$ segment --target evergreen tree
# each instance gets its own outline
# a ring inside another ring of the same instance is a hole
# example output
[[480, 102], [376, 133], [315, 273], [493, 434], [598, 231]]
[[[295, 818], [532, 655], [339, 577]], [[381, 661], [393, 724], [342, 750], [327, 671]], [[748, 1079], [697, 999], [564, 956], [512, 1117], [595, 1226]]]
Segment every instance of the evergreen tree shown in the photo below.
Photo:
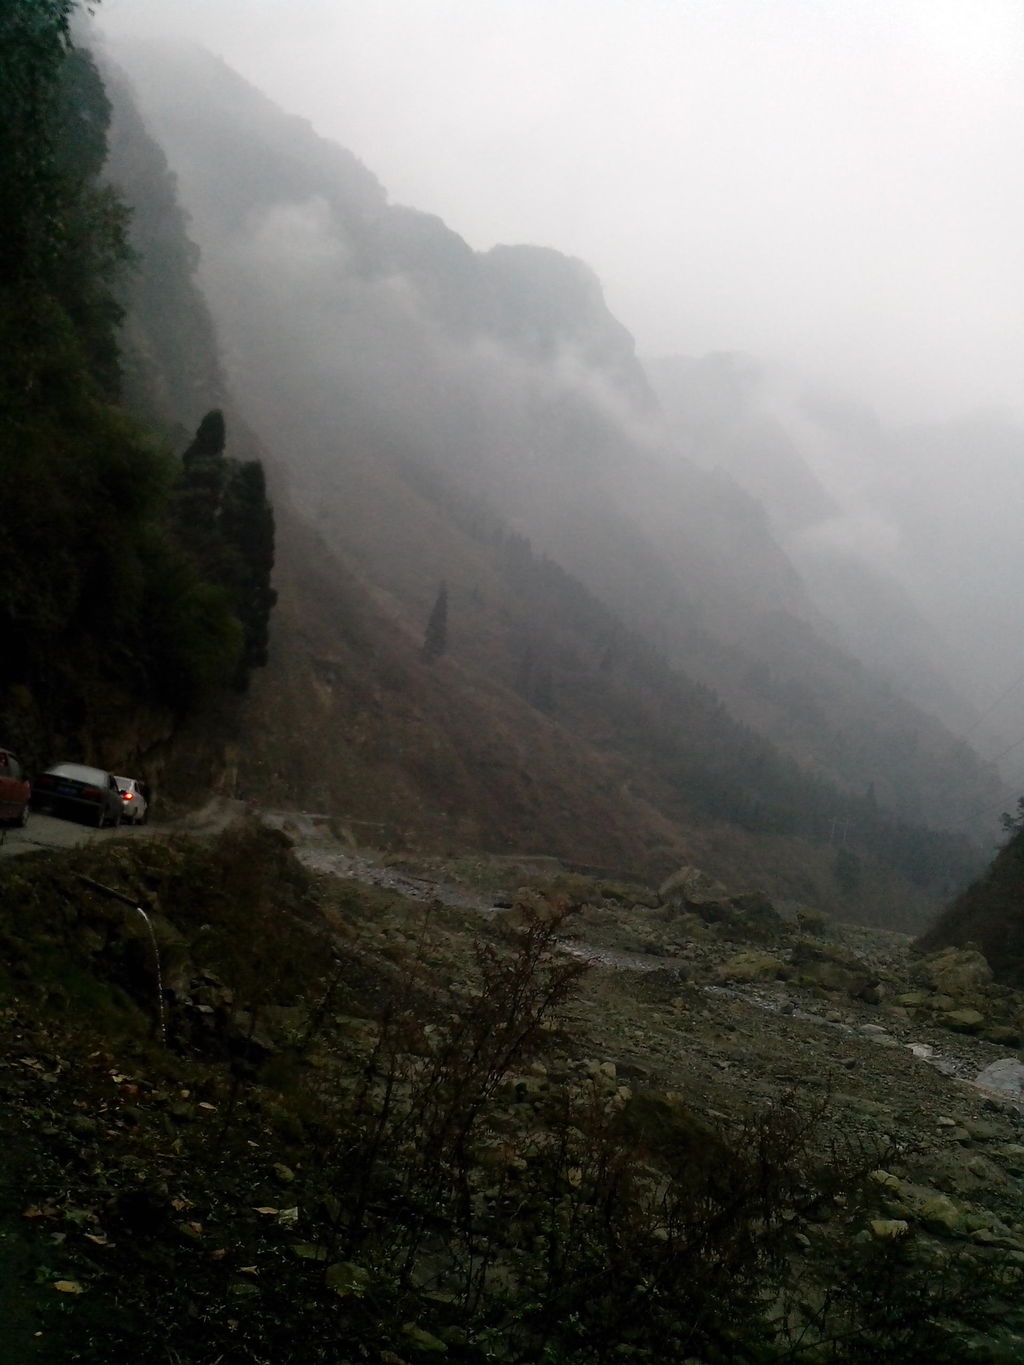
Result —
[[243, 649], [235, 685], [245, 688], [251, 669], [266, 665], [269, 636], [269, 619], [278, 595], [270, 584], [275, 555], [275, 524], [273, 510], [267, 498], [264, 470], [259, 460], [232, 465], [224, 497], [221, 525], [226, 543], [236, 556], [237, 574], [234, 586], [237, 615], [243, 630]]
[[129, 210], [99, 179], [106, 157], [110, 104], [89, 52], [70, 46], [71, 0], [5, 0], [0, 6], [0, 83], [4, 91], [4, 117], [0, 124], [0, 495], [5, 527], [0, 547], [0, 729], [13, 724], [38, 756], [59, 736], [65, 754], [84, 743], [99, 710], [141, 701], [185, 709], [206, 690], [232, 681], [240, 654], [242, 629], [229, 592], [206, 574], [184, 544], [173, 514], [176, 461], [116, 404], [120, 381], [116, 284], [130, 257], [125, 240]]
[[[207, 414], [180, 464], [120, 407], [119, 292], [132, 257], [127, 245], [128, 207], [100, 180], [107, 162], [110, 101], [91, 55], [70, 42], [74, 0], [3, 0], [0, 4], [0, 85], [5, 93], [0, 138], [0, 494], [5, 530], [0, 543], [0, 729], [16, 732], [27, 751], [42, 757], [59, 735], [62, 753], [85, 747], [97, 714], [141, 702], [187, 712], [212, 690], [245, 683], [250, 669], [266, 660], [274, 527], [261, 467], [226, 458], [224, 417], [218, 409]], [[187, 267], [187, 248], [180, 248], [181, 270]]]
[[237, 688], [244, 689], [252, 669], [266, 664], [270, 614], [277, 597], [269, 582], [274, 562], [275, 525], [272, 508], [267, 498], [264, 471], [259, 461], [239, 462], [226, 456], [227, 431], [223, 413], [217, 408], [204, 415], [193, 440], [184, 453], [177, 497], [177, 513], [182, 539], [192, 553], [204, 576], [227, 591], [242, 632], [242, 646], [234, 681]]
[[229, 474], [228, 462], [224, 453], [226, 442], [226, 426], [222, 412], [216, 408], [204, 416], [191, 443], [182, 456], [182, 469], [177, 492], [177, 515], [182, 537], [205, 571], [224, 577], [222, 545], [218, 527]]
[[70, 44], [69, 21], [73, 6], [72, 0], [9, 0], [0, 9], [0, 83], [4, 92], [4, 116], [0, 124], [0, 256], [0, 277], [12, 285], [43, 276], [59, 249], [59, 226], [66, 203], [56, 166], [57, 94]]
[[447, 633], [448, 599], [446, 583], [442, 580], [427, 623], [421, 656], [427, 663], [432, 662], [445, 653], [447, 646]]

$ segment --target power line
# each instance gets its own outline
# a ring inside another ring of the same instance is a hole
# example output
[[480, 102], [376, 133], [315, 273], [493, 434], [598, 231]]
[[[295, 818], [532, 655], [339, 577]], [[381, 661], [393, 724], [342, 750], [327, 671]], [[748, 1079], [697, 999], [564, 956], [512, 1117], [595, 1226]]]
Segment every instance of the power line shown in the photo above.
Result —
[[1024, 672], [1010, 684], [968, 728], [960, 737], [965, 739], [972, 734], [1017, 687], [1024, 683]]
[[[984, 804], [973, 809], [952, 824], [949, 828], [956, 829], [971, 822], [978, 816], [988, 813], [995, 814], [997, 809], [986, 801]], [[1024, 789], [1024, 774], [1021, 774], [1017, 780], [1007, 785], [1018, 791]], [[1024, 743], [1024, 739], [1017, 742]], [[999, 814], [1005, 813], [1000, 810]]]
[[985, 760], [986, 762], [995, 763], [1009, 753], [1024, 744], [1024, 736], [1022, 736], [996, 754]]

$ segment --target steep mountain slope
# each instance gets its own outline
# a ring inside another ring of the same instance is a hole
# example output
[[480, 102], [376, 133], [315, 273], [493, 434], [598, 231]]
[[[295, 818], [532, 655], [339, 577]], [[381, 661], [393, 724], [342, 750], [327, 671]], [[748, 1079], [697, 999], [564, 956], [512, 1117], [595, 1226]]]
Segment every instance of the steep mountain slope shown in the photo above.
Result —
[[605, 308], [598, 283], [584, 265], [538, 247], [505, 247], [475, 254], [437, 219], [389, 205], [379, 184], [353, 156], [322, 141], [204, 53], [134, 48], [125, 55], [137, 77], [144, 106], [175, 167], [203, 254], [203, 276], [232, 358], [233, 380], [247, 412], [282, 464], [298, 508], [330, 521], [348, 554], [370, 577], [418, 615], [441, 577], [455, 577], [438, 538], [427, 544], [406, 486], [433, 479], [468, 502], [494, 509], [509, 526], [577, 577], [625, 621], [696, 678], [721, 691], [737, 715], [848, 792], [873, 787], [879, 801], [939, 826], [1001, 804], [1000, 784], [934, 721], [876, 680], [821, 634], [829, 630], [757, 503], [728, 479], [703, 471], [666, 443], [662, 420], [627, 333]]
[[[964, 843], [897, 825], [859, 799], [847, 808], [834, 790], [814, 786], [726, 715], [714, 695], [668, 671], [556, 565], [537, 559], [513, 536], [496, 563], [485, 542], [459, 538], [424, 506], [425, 533], [439, 535], [450, 556], [455, 543], [477, 572], [474, 588], [449, 590], [449, 652], [432, 666], [421, 660], [421, 645], [429, 601], [414, 615], [339, 557], [331, 530], [321, 539], [301, 517], [279, 519], [279, 599], [268, 668], [255, 679], [239, 715], [225, 718], [216, 735], [227, 742], [227, 766], [201, 770], [210, 737], [204, 730], [189, 768], [227, 794], [328, 814], [350, 840], [391, 848], [437, 850], [480, 849], [550, 855], [591, 866], [662, 877], [683, 862], [696, 862], [739, 886], [766, 888], [783, 900], [814, 903], [850, 919], [916, 927], [935, 911], [934, 892], [960, 880], [970, 865]], [[872, 840], [851, 836], [844, 857], [855, 875], [843, 878], [825, 811], [855, 812], [862, 832], [875, 820]]]
[[[674, 456], [658, 435], [659, 414], [627, 333], [607, 312], [592, 272], [552, 251], [504, 247], [479, 257], [435, 219], [389, 207], [374, 179], [348, 154], [329, 147], [206, 57], [197, 58], [215, 117], [201, 146], [209, 110], [184, 69], [177, 74], [191, 98], [170, 101], [183, 151], [167, 136], [168, 154], [184, 189], [232, 164], [241, 171], [220, 196], [193, 201], [191, 231], [204, 240], [205, 277], [246, 421], [228, 412], [235, 456], [264, 455], [282, 526], [276, 582], [282, 591], [267, 668], [241, 706], [222, 705], [146, 757], [184, 797], [210, 785], [295, 807], [319, 806], [383, 843], [526, 850], [659, 873], [692, 856], [714, 871], [846, 914], [921, 923], [931, 897], [965, 881], [976, 864], [964, 838], [937, 836], [889, 813], [885, 778], [867, 789], [889, 737], [874, 724], [878, 686], [820, 638], [803, 586], [752, 497]], [[196, 374], [191, 358], [218, 352], [205, 304], [189, 280], [195, 260], [173, 181], [115, 73], [111, 174], [138, 204], [135, 233], [142, 275], [128, 299], [127, 349], [139, 403], [169, 431], [192, 429], [196, 409], [226, 390], [217, 362]], [[894, 696], [887, 723], [923, 727], [932, 748], [909, 763], [910, 805], [947, 815], [991, 780], [966, 761], [959, 790], [950, 786], [939, 729]], [[419, 657], [424, 622], [441, 580], [448, 581], [448, 653], [431, 667]], [[825, 712], [846, 686], [848, 741]], [[146, 86], [149, 98], [175, 80], [170, 59]], [[792, 685], [797, 674], [820, 690], [823, 707]], [[793, 758], [774, 748], [758, 731], [783, 735]], [[857, 708], [872, 721], [858, 739]], [[281, 184], [305, 198], [281, 201]]]
[[797, 568], [824, 620], [820, 628], [832, 640], [892, 683], [897, 690], [956, 731], [966, 730], [976, 718], [964, 690], [951, 680], [965, 681], [967, 676], [953, 642], [915, 600], [901, 576], [902, 564], [893, 543], [900, 537], [888, 514], [872, 508], [863, 489], [853, 496], [849, 485], [858, 478], [870, 488], [889, 461], [884, 449], [886, 437], [874, 415], [818, 397], [793, 396], [750, 358], [732, 353], [697, 358], [675, 357], [644, 361], [671, 431], [702, 466], [730, 476], [766, 507], [773, 531]]
[[135, 266], [124, 272], [118, 286], [125, 319], [121, 335], [124, 402], [180, 445], [194, 431], [205, 411], [225, 405], [228, 395], [215, 329], [204, 297], [195, 278], [199, 250], [189, 237], [187, 220], [178, 199], [176, 183], [161, 149], [148, 133], [121, 72], [108, 66], [103, 77], [112, 101], [105, 174], [131, 209], [128, 233]]

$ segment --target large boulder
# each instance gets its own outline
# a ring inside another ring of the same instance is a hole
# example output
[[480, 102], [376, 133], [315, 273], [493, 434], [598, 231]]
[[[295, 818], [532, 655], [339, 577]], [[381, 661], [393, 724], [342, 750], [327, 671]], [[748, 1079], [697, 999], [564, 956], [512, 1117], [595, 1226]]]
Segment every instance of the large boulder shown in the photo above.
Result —
[[738, 931], [752, 938], [771, 938], [785, 928], [785, 921], [766, 894], [762, 892], [749, 892], [732, 896], [727, 903], [730, 921], [734, 923]]
[[990, 985], [993, 978], [992, 969], [983, 954], [973, 947], [960, 948], [949, 947], [918, 962], [915, 974], [916, 978], [923, 981], [938, 993], [960, 999], [973, 997]]
[[740, 953], [717, 967], [716, 974], [718, 981], [725, 983], [747, 983], [757, 981], [783, 979], [790, 973], [785, 963], [775, 957], [754, 951]]
[[882, 995], [879, 973], [853, 954], [829, 945], [800, 940], [793, 947], [790, 960], [794, 971], [794, 979], [798, 984], [844, 994], [873, 1003], [878, 1003]]
[[683, 909], [728, 899], [728, 889], [721, 883], [716, 881], [700, 869], [690, 865], [683, 865], [664, 882], [658, 890], [663, 902]]
[[1024, 1096], [1024, 1066], [1018, 1058], [1003, 1058], [991, 1063], [979, 1073], [975, 1080], [975, 1084], [990, 1090], [1000, 1091], [1016, 1097]]
[[941, 1025], [955, 1032], [974, 1034], [980, 1031], [985, 1025], [984, 1016], [978, 1011], [972, 1008], [962, 1008], [942, 1013], [938, 1021]]
[[784, 929], [786, 923], [764, 892], [729, 893], [726, 887], [698, 868], [685, 865], [663, 883], [659, 893], [671, 916], [693, 913], [706, 923], [718, 925], [726, 937], [739, 938], [770, 939]]

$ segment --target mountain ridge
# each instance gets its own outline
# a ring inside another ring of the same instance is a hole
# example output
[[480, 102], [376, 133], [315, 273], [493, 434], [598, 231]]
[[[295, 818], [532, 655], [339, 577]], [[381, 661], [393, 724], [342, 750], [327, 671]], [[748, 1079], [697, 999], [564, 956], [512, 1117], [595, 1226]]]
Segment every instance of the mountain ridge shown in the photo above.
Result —
[[[757, 502], [730, 480], [705, 474], [676, 453], [667, 462], [651, 392], [627, 331], [609, 314], [592, 271], [556, 252], [520, 246], [475, 254], [437, 218], [388, 205], [378, 183], [354, 156], [327, 151], [308, 127], [255, 96], [259, 126], [273, 124], [269, 163], [252, 131], [248, 86], [205, 57], [198, 68], [216, 87], [208, 103], [194, 67], [144, 67], [144, 116], [160, 132], [200, 243], [202, 280], [231, 358], [231, 387], [269, 453], [276, 498], [286, 495], [338, 559], [411, 635], [424, 621], [439, 579], [455, 592], [452, 657], [484, 679], [549, 698], [562, 725], [583, 723], [577, 695], [611, 695], [600, 668], [612, 642], [590, 634], [582, 652], [537, 595], [526, 604], [513, 585], [522, 563], [560, 565], [606, 605], [605, 633], [637, 632], [669, 668], [683, 666], [703, 687], [726, 688], [729, 708], [839, 790], [815, 826], [821, 839], [844, 801], [857, 803], [872, 781], [878, 801], [938, 825], [995, 797], [995, 781], [931, 721], [892, 694], [884, 705], [907, 734], [908, 777], [888, 763], [889, 735], [880, 732], [862, 756], [842, 736], [843, 730], [874, 732], [885, 691], [816, 632], [820, 618]], [[748, 819], [759, 820], [758, 776], [746, 776], [747, 796], [691, 791], [705, 805], [739, 803]], [[227, 195], [204, 196], [218, 181], [227, 146], [240, 173]], [[517, 288], [497, 312], [492, 281], [495, 261]], [[195, 139], [216, 110], [216, 137]], [[708, 742], [690, 735], [683, 748], [708, 753]], [[323, 166], [341, 167], [336, 180], [317, 182]], [[184, 87], [191, 91], [186, 115], [177, 112]], [[861, 842], [876, 817], [865, 807]], [[716, 733], [713, 705], [700, 723]]]

